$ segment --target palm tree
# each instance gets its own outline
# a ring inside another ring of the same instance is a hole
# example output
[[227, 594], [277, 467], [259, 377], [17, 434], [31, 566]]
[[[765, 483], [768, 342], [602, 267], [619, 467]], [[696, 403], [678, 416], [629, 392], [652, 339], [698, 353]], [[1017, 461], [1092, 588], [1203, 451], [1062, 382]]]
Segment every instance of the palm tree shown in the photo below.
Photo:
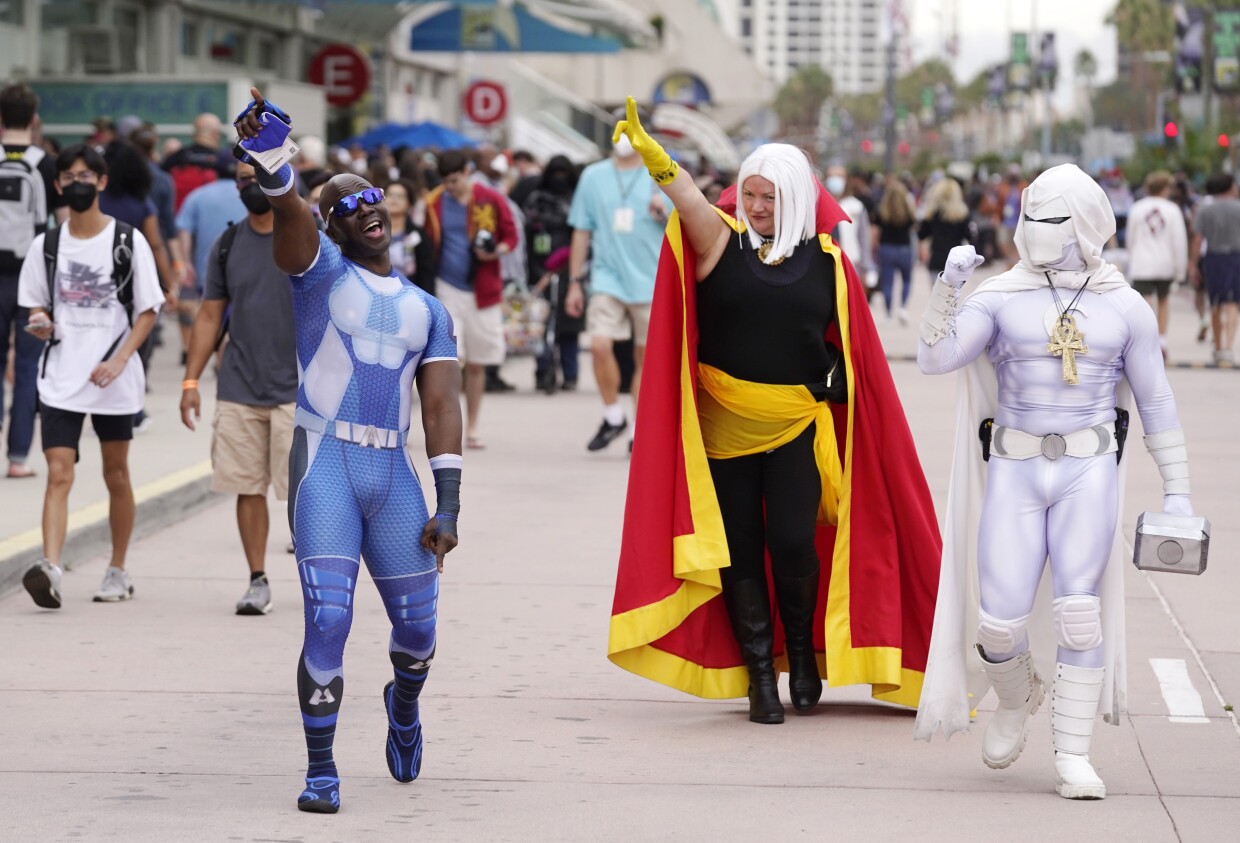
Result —
[[1088, 117], [1086, 124], [1087, 130], [1093, 128], [1093, 95], [1094, 89], [1093, 84], [1098, 71], [1097, 61], [1092, 52], [1083, 47], [1076, 55], [1074, 59], [1074, 74], [1077, 79], [1085, 88]]
[[1154, 124], [1159, 94], [1165, 83], [1146, 59], [1146, 53], [1170, 51], [1174, 47], [1175, 32], [1174, 15], [1171, 5], [1160, 0], [1119, 0], [1106, 21], [1116, 27], [1121, 57], [1121, 73], [1124, 65], [1124, 56], [1130, 63], [1133, 86], [1145, 93], [1146, 103], [1144, 124], [1148, 127]]

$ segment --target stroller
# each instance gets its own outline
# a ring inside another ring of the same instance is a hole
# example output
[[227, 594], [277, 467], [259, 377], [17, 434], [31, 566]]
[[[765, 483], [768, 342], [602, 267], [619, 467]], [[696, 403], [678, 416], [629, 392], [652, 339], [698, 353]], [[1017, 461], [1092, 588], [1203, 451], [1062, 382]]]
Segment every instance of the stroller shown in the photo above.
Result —
[[550, 304], [543, 334], [542, 349], [536, 356], [536, 388], [548, 395], [553, 395], [557, 390], [557, 372], [560, 366], [558, 345], [556, 341], [557, 317], [560, 306], [560, 287], [562, 278], [567, 268], [570, 250], [567, 245], [552, 252], [544, 263], [545, 274], [534, 289], [539, 289], [545, 283], [544, 293]]

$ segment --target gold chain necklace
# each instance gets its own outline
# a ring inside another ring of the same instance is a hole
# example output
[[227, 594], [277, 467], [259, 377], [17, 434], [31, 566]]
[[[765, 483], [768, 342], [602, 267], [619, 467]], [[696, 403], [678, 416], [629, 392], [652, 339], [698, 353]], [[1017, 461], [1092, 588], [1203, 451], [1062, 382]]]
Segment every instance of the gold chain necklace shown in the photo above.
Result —
[[1072, 312], [1090, 280], [1090, 276], [1065, 308], [1048, 273], [1044, 273], [1048, 281], [1059, 315], [1050, 333], [1050, 341], [1047, 345], [1047, 351], [1062, 358], [1062, 379], [1070, 385], [1079, 384], [1079, 376], [1075, 359], [1075, 354], [1088, 354], [1088, 348], [1084, 343], [1084, 333], [1079, 330]]

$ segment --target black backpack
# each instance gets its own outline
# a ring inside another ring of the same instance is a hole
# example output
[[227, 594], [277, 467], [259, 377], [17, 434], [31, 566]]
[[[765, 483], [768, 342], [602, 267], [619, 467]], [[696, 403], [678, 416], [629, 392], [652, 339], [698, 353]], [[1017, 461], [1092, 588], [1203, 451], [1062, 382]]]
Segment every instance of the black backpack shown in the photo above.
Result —
[[[133, 247], [134, 227], [129, 224], [115, 219], [112, 253], [113, 263], [112, 281], [116, 289], [117, 301], [124, 306], [130, 327], [133, 323]], [[60, 236], [63, 225], [45, 232], [43, 250], [48, 290], [48, 314], [51, 321], [56, 321], [53, 314], [56, 286], [56, 269]], [[123, 338], [123, 333], [111, 345], [101, 360], [106, 361], [114, 352]], [[48, 350], [59, 341], [54, 338], [48, 342]]]
[[[229, 221], [227, 229], [221, 234], [218, 243], [218, 266], [223, 287], [227, 290], [227, 263], [229, 255], [238, 234], [239, 225]], [[218, 352], [229, 330], [231, 313], [230, 309], [225, 314], [213, 350]]]

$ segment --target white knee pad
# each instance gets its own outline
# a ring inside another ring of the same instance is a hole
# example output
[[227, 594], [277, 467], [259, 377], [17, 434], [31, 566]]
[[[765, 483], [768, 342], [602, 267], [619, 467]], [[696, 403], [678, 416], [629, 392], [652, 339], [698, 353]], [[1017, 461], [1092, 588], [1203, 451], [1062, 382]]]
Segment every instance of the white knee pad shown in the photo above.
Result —
[[986, 652], [995, 655], [1001, 655], [1014, 652], [1023, 640], [1028, 615], [1008, 620], [998, 619], [979, 609], [978, 642]]
[[1099, 646], [1103, 640], [1100, 611], [1100, 600], [1098, 596], [1085, 594], [1074, 594], [1058, 598], [1053, 601], [1053, 612], [1060, 645], [1070, 650], [1077, 651], [1091, 650]]

